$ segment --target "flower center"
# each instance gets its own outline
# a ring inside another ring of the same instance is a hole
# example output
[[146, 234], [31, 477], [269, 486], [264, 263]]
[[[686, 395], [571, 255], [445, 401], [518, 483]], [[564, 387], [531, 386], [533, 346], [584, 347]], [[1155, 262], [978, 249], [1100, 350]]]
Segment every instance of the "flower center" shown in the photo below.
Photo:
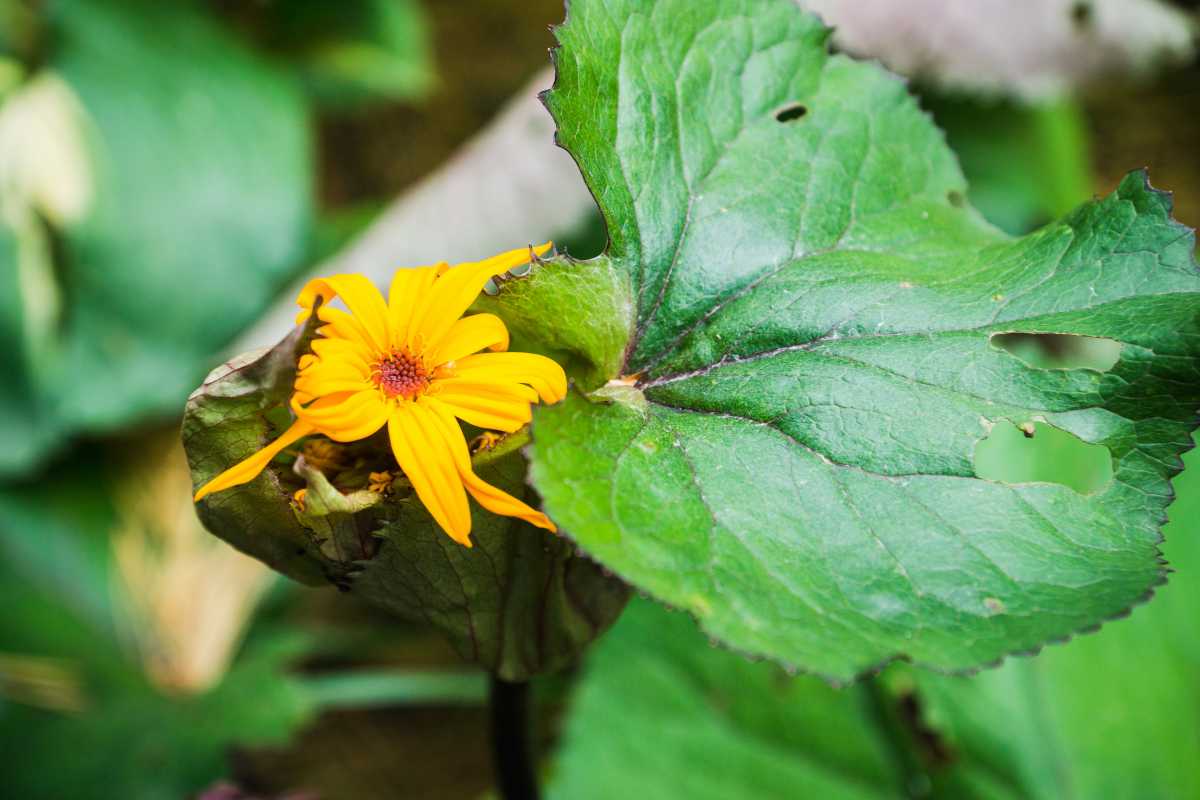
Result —
[[377, 384], [388, 397], [398, 397], [411, 398], [422, 392], [429, 383], [429, 376], [421, 360], [404, 351], [394, 351], [376, 364], [373, 371], [373, 376]]

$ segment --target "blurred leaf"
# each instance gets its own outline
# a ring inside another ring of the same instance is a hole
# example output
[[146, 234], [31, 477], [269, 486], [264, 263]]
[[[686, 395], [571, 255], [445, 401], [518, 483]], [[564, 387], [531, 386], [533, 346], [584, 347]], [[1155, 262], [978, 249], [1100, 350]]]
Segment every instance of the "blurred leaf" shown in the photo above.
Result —
[[165, 695], [132, 675], [121, 683], [85, 683], [87, 705], [81, 714], [62, 714], [11, 703], [0, 705], [0, 740], [20, 743], [21, 758], [8, 760], [5, 766], [5, 791], [15, 797], [144, 800], [172, 800], [191, 795], [227, 772], [225, 757], [232, 743], [281, 743], [315, 710], [310, 697], [296, 681], [281, 674], [283, 662], [297, 656], [297, 640], [286, 637], [260, 642], [241, 656], [217, 688], [200, 695]]
[[[74, 430], [107, 430], [144, 416], [173, 414], [217, 350], [263, 308], [301, 263], [306, 251], [310, 210], [309, 138], [304, 105], [291, 83], [243, 51], [190, 6], [121, 0], [103, 3], [68, 0], [51, 5], [48, 74], [59, 75], [82, 107], [81, 134], [88, 147], [86, 171], [72, 176], [80, 184], [78, 209], [46, 209], [40, 193], [58, 182], [29, 188], [32, 210], [54, 223], [37, 253], [39, 275], [50, 278], [59, 303], [48, 346], [37, 348], [30, 370], [31, 398], [14, 400], [15, 413], [5, 408], [0, 429], [0, 473], [26, 469], [43, 448], [19, 445], [62, 436]], [[19, 160], [40, 153], [38, 139], [26, 140], [30, 151], [10, 154]], [[20, 406], [37, 408], [33, 420]], [[42, 160], [48, 177], [56, 165]]]
[[29, 249], [37, 246], [29, 241], [27, 231], [23, 231], [26, 262], [21, 264], [22, 237], [5, 225], [0, 224], [0, 344], [0, 373], [5, 376], [0, 385], [0, 474], [13, 467], [33, 463], [54, 441], [52, 426], [46, 418], [46, 410], [40, 407], [32, 364], [33, 344], [27, 335], [29, 324], [23, 301], [28, 269], [37, 267], [27, 261], [35, 255]]
[[[45, 598], [53, 605], [59, 605], [87, 629], [88, 634], [104, 640], [114, 647], [128, 624], [124, 609], [114, 596], [110, 583], [114, 568], [109, 533], [115, 525], [115, 512], [111, 498], [107, 464], [99, 457], [79, 457], [54, 469], [54, 477], [33, 483], [10, 485], [0, 489], [0, 561], [3, 565], [0, 593]], [[76, 658], [85, 656], [91, 645], [83, 645], [78, 649], [57, 646], [66, 642], [63, 631], [53, 624], [33, 624], [29, 616], [19, 613], [6, 615], [0, 626], [0, 650], [16, 647]]]
[[966, 679], [921, 672], [913, 673], [929, 724], [941, 731], [959, 754], [961, 767], [945, 780], [945, 797], [1064, 798], [1163, 799], [1200, 796], [1200, 630], [1195, 613], [1200, 604], [1200, 462], [1194, 451], [1187, 459], [1192, 469], [1176, 481], [1179, 498], [1171, 513], [1174, 521], [1163, 530], [1168, 539], [1164, 550], [1176, 572], [1148, 606], [1135, 608], [1129, 619], [1108, 624], [1099, 634], [1084, 636], [1032, 658], [1014, 658], [1001, 667]]
[[550, 796], [578, 800], [621, 797], [686, 798], [897, 798], [906, 796], [902, 771], [876, 713], [869, 689], [859, 685], [836, 691], [818, 679], [806, 676], [791, 678], [769, 663], [753, 663], [734, 653], [711, 646], [686, 615], [668, 612], [646, 601], [635, 601], [604, 641], [589, 655], [584, 678], [576, 689], [550, 789]]
[[372, 101], [410, 100], [425, 95], [435, 82], [427, 19], [418, 0], [354, 0], [344, 3], [331, 3], [320, 0], [276, 0], [255, 10], [262, 17], [255, 21], [258, 37], [268, 48], [294, 61], [316, 100], [329, 107], [345, 107]]
[[922, 104], [933, 113], [936, 123], [946, 131], [948, 143], [958, 156], [969, 184], [968, 199], [987, 219], [1010, 234], [1021, 235], [1063, 215], [1093, 195], [1086, 124], [1078, 105], [1065, 99], [1028, 105], [1011, 102], [973, 100], [929, 93], [922, 98]]
[[[49, 478], [0, 490], [0, 666], [0, 741], [21, 757], [6, 760], [3, 796], [30, 798], [181, 798], [227, 773], [226, 755], [234, 744], [283, 743], [319, 710], [393, 703], [476, 702], [484, 686], [479, 675], [328, 670], [314, 677], [292, 674], [290, 663], [319, 649], [312, 637], [261, 617], [229, 668], [213, 676], [216, 685], [204, 691], [179, 690], [186, 684], [154, 670], [176, 657], [198, 654], [205, 663], [241, 637], [240, 629], [253, 606], [236, 608], [237, 572], [225, 557], [237, 555], [196, 527], [192, 517], [172, 518], [170, 511], [189, 496], [173, 497], [174, 477], [140, 473], [157, 461], [120, 463], [97, 452], [80, 454], [56, 467]], [[112, 498], [113, 486], [140, 480], [153, 508], [134, 510], [150, 516], [140, 523], [181, 526], [170, 533], [130, 530], [126, 497]], [[147, 549], [162, 548], [140, 565], [113, 556], [123, 537], [145, 535]], [[201, 607], [179, 607], [205, 567], [222, 569], [207, 580], [221, 592], [192, 591], [189, 598]], [[129, 599], [154, 604], [158, 616], [130, 613]], [[198, 547], [187, 547], [178, 537], [202, 536]], [[162, 569], [163, 575], [140, 575], [137, 567]], [[139, 441], [148, 450], [162, 446], [148, 436]], [[154, 579], [166, 577], [161, 593], [152, 592]]]
[[890, 68], [908, 76], [926, 78], [944, 87], [971, 91], [1044, 96], [1116, 76], [1143, 75], [1170, 63], [1186, 61], [1194, 52], [1194, 25], [1185, 12], [1159, 0], [1041, 0], [1029, 3], [1014, 3], [1009, 0], [976, 0], [968, 5], [952, 0], [802, 0], [801, 4], [817, 13], [836, 30], [835, 40], [840, 48], [861, 57], [879, 59]]
[[[27, 0], [0, 0], [0, 57], [22, 63], [29, 63], [36, 60], [43, 21], [38, 5]], [[5, 64], [1, 69], [7, 69], [9, 65]]]
[[[1199, 276], [1193, 258], [1194, 234], [1170, 218], [1170, 199], [1132, 172], [1112, 194], [1023, 239], [1011, 239], [984, 222], [962, 197], [965, 181], [942, 136], [893, 75], [826, 51], [827, 29], [786, 0], [743, 3], [576, 0], [559, 34], [556, 84], [545, 100], [558, 122], [558, 139], [576, 159], [605, 216], [611, 242], [603, 261], [630, 277], [637, 306], [635, 335], [592, 363], [620, 365], [603, 391], [535, 410], [530, 474], [550, 516], [590, 555], [644, 592], [696, 614], [705, 630], [733, 647], [844, 680], [897, 657], [948, 670], [968, 669], [1100, 623], [1130, 607], [1163, 579], [1158, 529], [1200, 402]], [[999, 483], [976, 475], [974, 448], [1003, 419], [1020, 426], [1039, 421], [1110, 452], [1114, 480], [1090, 495], [1058, 483]], [[1112, 369], [1037, 369], [991, 341], [993, 333], [1068, 333], [1120, 341], [1120, 355]], [[582, 267], [564, 262], [546, 265], [594, 281]]]

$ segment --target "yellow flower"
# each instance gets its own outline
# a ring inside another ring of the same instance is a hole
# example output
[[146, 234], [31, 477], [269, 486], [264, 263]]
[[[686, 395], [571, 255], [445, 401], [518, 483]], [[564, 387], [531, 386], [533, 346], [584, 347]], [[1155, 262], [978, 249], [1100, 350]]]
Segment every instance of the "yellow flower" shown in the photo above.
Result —
[[[560, 401], [566, 394], [566, 377], [560, 365], [541, 355], [508, 352], [508, 330], [498, 317], [487, 313], [461, 317], [489, 279], [530, 261], [532, 249], [539, 256], [551, 248], [550, 242], [540, 247], [517, 249], [480, 262], [397, 270], [386, 302], [365, 275], [341, 275], [310, 281], [300, 293], [298, 323], [305, 322], [320, 299], [316, 314], [323, 323], [309, 353], [300, 358], [291, 406], [297, 421], [270, 445], [210, 481], [196, 492], [195, 499], [253, 480], [281, 450], [314, 432], [343, 443], [369, 437], [386, 425], [395, 459], [436, 521], [455, 540], [470, 547], [471, 520], [466, 494], [493, 513], [517, 517], [553, 532], [556, 528], [544, 514], [480, 479], [472, 471], [469, 452], [458, 418], [480, 428], [513, 432], [531, 420], [531, 403]], [[339, 296], [350, 313], [329, 304]]]

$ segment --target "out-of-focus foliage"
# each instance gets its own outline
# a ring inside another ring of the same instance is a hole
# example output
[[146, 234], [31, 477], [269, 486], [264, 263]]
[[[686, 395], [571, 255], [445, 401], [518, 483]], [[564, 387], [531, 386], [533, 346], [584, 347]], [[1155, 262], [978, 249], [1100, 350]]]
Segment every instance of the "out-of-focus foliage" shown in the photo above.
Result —
[[336, 652], [313, 633], [287, 624], [283, 616], [288, 604], [273, 603], [256, 618], [256, 606], [272, 575], [265, 566], [241, 555], [203, 530], [190, 507], [190, 476], [172, 432], [145, 440], [121, 458], [94, 455], [57, 470], [54, 482], [11, 486], [0, 491], [0, 599], [7, 612], [0, 616], [0, 739], [22, 756], [4, 761], [5, 797], [146, 800], [186, 797], [227, 773], [230, 747], [285, 743], [320, 710], [397, 702], [479, 703], [484, 685], [477, 675], [328, 669], [316, 676], [293, 671], [300, 658]]
[[3, 179], [3, 291], [7, 338], [4, 349], [5, 403], [0, 420], [0, 473], [12, 473], [30, 466], [52, 442], [75, 430], [110, 430], [144, 416], [173, 414], [219, 348], [252, 319], [304, 261], [309, 236], [311, 165], [306, 109], [295, 84], [189, 4], [117, 0], [103, 3], [65, 0], [47, 5], [38, 34], [42, 57], [24, 81], [11, 85], [0, 106], [0, 175]]
[[636, 600], [587, 661], [586, 674], [575, 693], [550, 796], [567, 800], [585, 800], [620, 797], [687, 798], [886, 798], [903, 796], [903, 774], [880, 718], [871, 686], [859, 685], [837, 692], [819, 679], [807, 676], [790, 677], [772, 663], [756, 663], [707, 641], [687, 615]]
[[971, 99], [960, 95], [943, 95], [933, 92], [922, 95], [922, 104], [934, 114], [935, 122], [943, 129], [968, 178], [968, 199], [988, 220], [1012, 235], [1024, 234], [1066, 214], [1093, 194], [1085, 122], [1078, 104], [1069, 100], [1053, 100], [1025, 104], [1011, 101]]
[[1186, 60], [1194, 51], [1194, 24], [1185, 12], [1158, 0], [973, 0], [969, 4], [951, 0], [799, 0], [836, 28], [837, 45], [856, 55], [880, 59], [889, 68], [909, 76], [929, 79], [944, 87], [979, 92], [1047, 96], [1115, 75], [1144, 75], [1167, 64]]
[[[282, 664], [298, 654], [294, 642], [270, 639], [251, 646], [215, 688], [198, 696], [168, 696], [130, 671], [99, 678], [96, 670], [69, 670], [67, 680], [83, 683], [79, 706], [67, 709], [39, 708], [26, 702], [0, 701], [0, 735], [6, 742], [20, 743], [21, 757], [5, 763], [5, 787], [14, 797], [151, 800], [186, 797], [227, 772], [226, 757], [232, 743], [283, 743], [315, 710], [309, 696], [281, 670]], [[50, 670], [31, 661], [25, 669], [41, 669], [40, 681]]]
[[273, 0], [261, 3], [231, 5], [231, 18], [264, 48], [296, 67], [314, 98], [324, 106], [338, 109], [359, 106], [364, 103], [413, 99], [425, 95], [435, 84], [425, 15], [417, 0], [357, 0], [332, 3], [325, 0]]
[[[313, 695], [282, 669], [309, 647], [303, 638], [283, 629], [264, 627], [252, 636], [229, 668], [211, 658], [235, 651], [264, 575], [259, 565], [226, 563], [233, 554], [211, 540], [191, 517], [179, 517], [174, 501], [186, 496], [159, 493], [152, 497], [124, 495], [107, 475], [144, 487], [188, 479], [183, 464], [123, 467], [97, 456], [58, 471], [54, 484], [9, 486], [0, 493], [0, 597], [6, 608], [0, 628], [0, 740], [19, 745], [21, 757], [5, 761], [4, 792], [27, 798], [177, 798], [199, 789], [225, 772], [224, 758], [231, 742], [281, 742], [317, 708]], [[212, 578], [220, 592], [206, 592], [191, 581]]]

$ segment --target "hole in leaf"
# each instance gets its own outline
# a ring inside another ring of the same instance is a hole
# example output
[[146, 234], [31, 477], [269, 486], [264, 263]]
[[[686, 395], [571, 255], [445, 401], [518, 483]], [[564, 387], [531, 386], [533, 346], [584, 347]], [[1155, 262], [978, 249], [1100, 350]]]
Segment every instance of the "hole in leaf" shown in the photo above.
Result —
[[1036, 482], [1058, 483], [1083, 494], [1099, 491], [1111, 481], [1113, 474], [1110, 451], [1102, 445], [1087, 443], [1067, 432], [1043, 423], [1025, 422], [1018, 426], [1008, 421], [996, 422], [990, 435], [976, 446], [974, 461], [976, 475], [981, 478], [1010, 484]]
[[1070, 15], [1072, 23], [1078, 28], [1082, 29], [1090, 26], [1093, 20], [1093, 9], [1091, 3], [1082, 0], [1073, 4], [1070, 9]]
[[1040, 369], [1088, 369], [1104, 372], [1112, 368], [1120, 358], [1122, 346], [1119, 342], [1105, 338], [1066, 334], [1001, 333], [991, 336], [992, 343], [1020, 359], [1032, 367]]
[[795, 103], [786, 106], [777, 111], [775, 115], [776, 120], [782, 123], [789, 123], [800, 119], [806, 115], [808, 110], [803, 104]]
[[947, 200], [951, 206], [958, 208], [962, 208], [965, 206], [966, 202], [964, 195], [960, 192], [956, 190], [952, 190], [947, 193]]

